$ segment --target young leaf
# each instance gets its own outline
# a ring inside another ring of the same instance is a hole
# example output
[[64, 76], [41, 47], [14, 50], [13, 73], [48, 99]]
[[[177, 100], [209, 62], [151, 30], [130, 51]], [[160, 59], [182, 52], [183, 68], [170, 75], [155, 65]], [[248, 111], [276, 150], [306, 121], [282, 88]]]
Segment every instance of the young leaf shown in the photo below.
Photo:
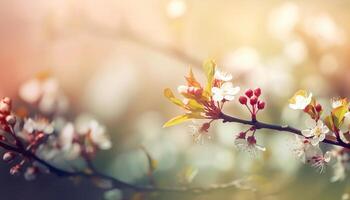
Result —
[[190, 119], [191, 119], [190, 115], [188, 114], [183, 114], [185, 115], [181, 115], [173, 118], [166, 122], [163, 126], [163, 128], [173, 126], [181, 123]]
[[164, 96], [168, 99], [173, 103], [176, 105], [180, 106], [181, 107], [185, 107], [184, 103], [179, 99], [175, 97], [173, 93], [170, 88], [166, 88], [165, 90], [164, 88]]
[[188, 76], [186, 77], [185, 77], [189, 86], [198, 87], [196, 88], [201, 88], [201, 86], [199, 82], [198, 82], [194, 76], [193, 71], [192, 73], [192, 68], [190, 68], [190, 72]]
[[332, 115], [334, 118], [334, 123], [337, 128], [339, 128], [341, 125], [345, 116], [345, 115], [348, 111], [348, 107], [343, 105], [344, 106], [340, 106], [334, 109], [333, 108]]
[[209, 96], [211, 95], [211, 90], [213, 82], [215, 71], [216, 63], [212, 60], [207, 60], [209, 61], [205, 61], [203, 65], [203, 68], [207, 77], [207, 83], [205, 91], [206, 91]]

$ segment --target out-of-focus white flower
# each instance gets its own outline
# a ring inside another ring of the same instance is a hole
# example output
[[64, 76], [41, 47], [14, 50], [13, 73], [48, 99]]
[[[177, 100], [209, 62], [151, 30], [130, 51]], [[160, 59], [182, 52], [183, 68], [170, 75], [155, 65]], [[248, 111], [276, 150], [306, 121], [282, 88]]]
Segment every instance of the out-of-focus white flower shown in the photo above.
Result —
[[341, 106], [348, 106], [348, 102], [346, 98], [343, 99], [338, 97], [339, 98], [332, 98], [331, 102], [332, 106], [333, 109], [337, 108]]
[[345, 149], [341, 147], [334, 147], [332, 151], [332, 154], [335, 159], [336, 157], [336, 162], [333, 166], [333, 175], [331, 179], [332, 182], [341, 181], [345, 180], [346, 176], [346, 171], [350, 169], [350, 165], [349, 158], [350, 160], [349, 152]]
[[214, 101], [218, 101], [219, 102], [223, 100], [230, 101], [234, 100], [234, 95], [235, 95], [240, 91], [240, 87], [233, 87], [233, 84], [230, 82], [224, 82], [226, 83], [222, 84], [220, 88], [218, 87], [214, 87], [212, 88], [213, 98]]
[[325, 47], [344, 44], [345, 39], [345, 35], [343, 30], [339, 28], [331, 17], [327, 14], [322, 14], [315, 16], [311, 16], [306, 19], [304, 25], [304, 29], [307, 34], [315, 39], [321, 47]]
[[58, 137], [58, 141], [60, 145], [61, 149], [66, 150], [71, 148], [73, 141], [75, 132], [74, 127], [75, 126], [71, 123], [67, 123], [62, 129], [59, 134]]
[[322, 56], [319, 63], [320, 69], [323, 74], [327, 74], [327, 75], [335, 73], [339, 68], [339, 64], [338, 60], [334, 55], [330, 54], [324, 54], [326, 55], [322, 55]]
[[337, 161], [333, 166], [333, 176], [331, 178], [331, 182], [343, 181], [346, 177], [345, 168], [343, 164], [339, 161]]
[[42, 112], [47, 113], [63, 112], [67, 110], [68, 106], [68, 101], [66, 96], [62, 92], [56, 79], [50, 78], [41, 79], [37, 78], [38, 79], [33, 79], [26, 82], [20, 87], [19, 92], [19, 96], [25, 101], [32, 104], [37, 103], [39, 108]]
[[194, 143], [203, 145], [204, 144], [206, 140], [210, 140], [212, 138], [210, 134], [209, 135], [208, 130], [209, 126], [208, 123], [200, 124], [195, 122], [189, 126], [191, 135], [193, 136], [193, 141]]
[[168, 3], [167, 8], [167, 13], [170, 18], [178, 18], [182, 16], [183, 16], [186, 11], [187, 7], [185, 1], [183, 0], [172, 0]]
[[349, 200], [349, 198], [350, 198], [348, 193], [344, 193], [341, 198], [341, 200]]
[[258, 52], [255, 48], [249, 46], [245, 46], [239, 48], [232, 52], [231, 52], [224, 56], [222, 63], [223, 63], [223, 66], [227, 66], [229, 69], [234, 70], [236, 74], [245, 73], [250, 72], [251, 70], [261, 66], [261, 60], [260, 56]]
[[35, 179], [38, 172], [38, 169], [34, 167], [28, 167], [25, 172], [24, 175], [24, 176], [27, 181], [31, 181]]
[[48, 120], [47, 120], [43, 118], [39, 118], [34, 120], [30, 118], [26, 120], [23, 126], [23, 128], [27, 133], [40, 132], [47, 134], [49, 134], [53, 133], [54, 129], [53, 123], [49, 123]]
[[299, 39], [293, 39], [285, 44], [284, 51], [284, 53], [290, 61], [291, 63], [295, 64], [299, 64], [303, 62], [307, 56], [308, 52], [307, 53], [307, 48], [303, 41]]
[[67, 123], [62, 129], [60, 132], [58, 137], [59, 145], [63, 153], [67, 159], [71, 160], [75, 159], [80, 156], [81, 149], [80, 145], [74, 142], [75, 129], [73, 123]]
[[289, 107], [293, 109], [305, 109], [305, 107], [311, 103], [312, 99], [312, 93], [309, 94], [309, 96], [305, 90], [298, 90], [290, 100], [289, 98]]
[[308, 129], [302, 130], [302, 134], [306, 137], [312, 137], [310, 140], [312, 145], [316, 146], [320, 142], [324, 140], [326, 136], [326, 132], [327, 134], [329, 131], [328, 127], [324, 125], [324, 123], [320, 120], [317, 121], [309, 119], [306, 122], [307, 127], [308, 125]]
[[235, 137], [234, 144], [236, 148], [240, 151], [244, 152], [248, 152], [249, 154], [253, 156], [257, 156], [260, 151], [266, 151], [266, 148], [257, 144], [256, 141], [256, 139], [254, 135], [252, 135], [252, 132], [244, 133], [246, 132], [241, 132]]
[[295, 140], [293, 140], [292, 151], [298, 159], [304, 163], [305, 163], [307, 159], [305, 156], [310, 154], [306, 152], [309, 150], [311, 149], [309, 148], [317, 148], [312, 145], [311, 144], [310, 140], [302, 136], [296, 135]]
[[232, 75], [226, 72], [221, 71], [217, 69], [216, 70], [214, 76], [215, 79], [221, 81], [228, 82], [226, 81], [231, 81], [232, 79]]
[[85, 135], [88, 134], [92, 142], [100, 148], [100, 149], [105, 150], [111, 148], [112, 144], [109, 137], [106, 132], [105, 127], [101, 125], [95, 120], [89, 120], [82, 124], [81, 125], [78, 130], [78, 131], [81, 135]]
[[268, 27], [269, 31], [272, 35], [278, 39], [283, 40], [287, 40], [292, 34], [297, 23], [298, 23], [300, 16], [299, 12], [299, 8], [295, 3], [291, 2], [286, 2], [281, 5], [272, 11], [269, 16]]

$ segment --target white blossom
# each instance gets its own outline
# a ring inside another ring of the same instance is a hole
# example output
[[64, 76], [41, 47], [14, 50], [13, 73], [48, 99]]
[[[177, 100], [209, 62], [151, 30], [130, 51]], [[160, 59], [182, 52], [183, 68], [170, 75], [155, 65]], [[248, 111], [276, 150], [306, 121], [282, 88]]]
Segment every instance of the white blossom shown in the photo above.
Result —
[[324, 125], [322, 121], [320, 120], [317, 121], [317, 122], [314, 120], [308, 119], [307, 122], [308, 129], [302, 130], [302, 134], [306, 137], [311, 137], [311, 139], [310, 140], [312, 145], [318, 145], [318, 143], [324, 140], [326, 136], [326, 132], [327, 134], [329, 131], [328, 127]]
[[68, 102], [67, 98], [63, 93], [59, 85], [57, 80], [53, 78], [46, 78], [42, 79], [36, 78], [26, 82], [20, 87], [19, 92], [19, 96], [26, 102], [32, 104], [37, 103], [38, 107], [42, 112], [47, 113], [63, 112], [67, 110], [68, 106]]
[[311, 92], [308, 96], [305, 90], [299, 90], [289, 101], [289, 107], [296, 110], [299, 109], [305, 109], [305, 107], [311, 103], [312, 99], [312, 94]]
[[25, 121], [23, 128], [27, 133], [40, 132], [47, 134], [49, 134], [53, 133], [54, 129], [53, 123], [49, 123], [48, 120], [47, 120], [43, 118], [39, 118], [34, 120], [30, 118], [26, 120]]
[[230, 82], [226, 82], [222, 84], [220, 88], [218, 87], [214, 87], [212, 88], [213, 98], [214, 101], [218, 101], [219, 102], [223, 100], [230, 101], [234, 100], [234, 95], [236, 95], [240, 90], [240, 88], [238, 87], [233, 87], [233, 84]]
[[89, 134], [91, 141], [101, 149], [105, 150], [111, 148], [112, 144], [109, 137], [106, 132], [105, 129], [105, 127], [101, 125], [95, 120], [92, 119], [85, 122], [79, 127], [78, 132], [82, 135], [84, 135]]

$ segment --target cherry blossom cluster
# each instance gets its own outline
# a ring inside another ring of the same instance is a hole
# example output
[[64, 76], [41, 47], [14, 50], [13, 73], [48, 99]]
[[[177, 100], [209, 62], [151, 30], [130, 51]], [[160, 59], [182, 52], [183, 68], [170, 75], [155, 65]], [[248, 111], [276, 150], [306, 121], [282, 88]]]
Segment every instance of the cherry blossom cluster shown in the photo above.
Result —
[[324, 115], [323, 108], [321, 104], [316, 101], [312, 94], [307, 92], [304, 90], [298, 90], [295, 94], [289, 101], [289, 107], [296, 110], [301, 110], [310, 117], [306, 120], [306, 126], [307, 128], [301, 131], [302, 136], [296, 136], [297, 144], [294, 150], [299, 158], [301, 158], [303, 162], [306, 162], [318, 168], [322, 171], [325, 164], [329, 163], [332, 157], [336, 158], [336, 163], [334, 165], [334, 174], [333, 181], [342, 180], [344, 179], [346, 175], [345, 171], [348, 169], [349, 161], [347, 158], [349, 154], [348, 148], [341, 147], [335, 147], [334, 149], [323, 154], [319, 144], [323, 141], [327, 140], [344, 145], [350, 144], [350, 136], [349, 132], [350, 124], [350, 104], [346, 98], [333, 98], [331, 101], [331, 110], [329, 114]]
[[33, 117], [29, 116], [30, 110], [24, 112], [23, 109], [14, 109], [10, 98], [6, 97], [0, 100], [0, 125], [1, 130], [0, 137], [0, 147], [6, 149], [3, 155], [3, 161], [11, 165], [10, 174], [17, 175], [22, 173], [27, 180], [33, 180], [39, 173], [49, 173], [49, 169], [44, 165], [36, 160], [40, 159], [48, 163], [71, 163], [76, 160], [80, 159], [90, 163], [97, 151], [111, 148], [112, 144], [106, 132], [105, 127], [92, 118], [81, 120], [77, 116], [77, 120], [72, 122], [66, 120], [62, 114], [62, 104], [58, 103], [66, 98], [53, 78], [45, 78], [41, 77], [27, 82], [20, 88], [20, 96], [24, 102], [28, 103], [28, 107], [37, 109]]
[[[190, 125], [194, 142], [197, 143], [203, 144], [206, 139], [210, 139], [211, 137], [208, 130], [211, 124], [215, 120], [222, 119], [222, 110], [225, 103], [235, 100], [235, 96], [239, 93], [241, 87], [233, 86], [232, 81], [233, 76], [218, 69], [214, 61], [209, 61], [204, 63], [203, 68], [206, 73], [207, 81], [205, 86], [202, 86], [196, 79], [191, 69], [186, 79], [188, 84], [178, 86], [178, 91], [184, 98], [181, 100], [175, 97], [172, 91], [168, 88], [164, 90], [165, 97], [169, 99], [173, 103], [185, 110], [185, 114], [175, 117], [164, 124], [164, 127], [167, 127], [178, 124], [190, 119], [199, 119], [210, 120], [203, 123], [194, 122], [194, 124]], [[265, 102], [260, 99], [262, 90], [257, 87], [254, 91], [250, 89], [246, 90], [245, 96], [240, 96], [238, 100], [241, 104], [246, 106], [250, 113], [253, 121], [256, 121], [257, 113], [265, 108]], [[234, 142], [239, 150], [246, 150], [255, 155], [259, 150], [263, 151], [266, 149], [258, 144], [255, 136], [256, 128], [253, 124], [247, 131], [239, 133], [235, 138]]]
[[[249, 128], [236, 134], [233, 142], [238, 150], [244, 151], [256, 156], [260, 152], [265, 151], [265, 148], [258, 144], [256, 134], [258, 129], [270, 129], [278, 131], [289, 132], [295, 134], [292, 150], [298, 159], [305, 163], [309, 164], [322, 172], [327, 164], [332, 163], [331, 160], [336, 160], [333, 165], [334, 173], [332, 181], [344, 180], [346, 175], [346, 171], [350, 169], [350, 135], [349, 131], [350, 127], [350, 120], [349, 103], [346, 98], [334, 98], [331, 102], [331, 109], [330, 113], [326, 115], [322, 106], [312, 95], [304, 90], [298, 90], [289, 101], [289, 106], [291, 109], [300, 110], [307, 114], [306, 127], [302, 130], [297, 129], [289, 126], [282, 126], [271, 124], [262, 123], [257, 118], [258, 112], [264, 109], [266, 104], [261, 98], [262, 92], [260, 88], [246, 90], [238, 99], [239, 104], [245, 106], [251, 115], [251, 120], [245, 120], [223, 114], [223, 107], [225, 103], [234, 101], [241, 89], [237, 86], [233, 86], [232, 82], [232, 75], [221, 71], [217, 67], [214, 61], [209, 61], [202, 64], [207, 78], [206, 84], [202, 85], [197, 80], [191, 70], [189, 74], [186, 78], [187, 84], [178, 87], [178, 92], [182, 95], [182, 99], [177, 98], [169, 88], [165, 89], [164, 94], [171, 102], [183, 109], [185, 113], [170, 120], [164, 124], [164, 127], [169, 127], [192, 119], [194, 123], [190, 125], [192, 134], [196, 143], [203, 144], [205, 139], [209, 139], [213, 136], [208, 132], [212, 122], [216, 120], [223, 120], [223, 122], [231, 122], [244, 124], [249, 126]], [[325, 143], [332, 144], [334, 148], [320, 146], [320, 142]]]

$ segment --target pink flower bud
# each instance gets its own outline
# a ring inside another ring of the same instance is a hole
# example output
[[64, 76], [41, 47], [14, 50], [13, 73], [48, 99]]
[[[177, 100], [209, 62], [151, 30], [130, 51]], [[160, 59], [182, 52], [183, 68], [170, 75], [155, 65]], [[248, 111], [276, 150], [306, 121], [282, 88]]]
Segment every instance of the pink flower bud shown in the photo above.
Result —
[[254, 96], [250, 99], [250, 103], [251, 105], [255, 105], [257, 103], [258, 99], [256, 96]]
[[261, 95], [261, 89], [260, 88], [256, 88], [254, 91], [254, 95], [258, 97]]
[[11, 125], [14, 125], [16, 122], [16, 117], [13, 115], [8, 115], [6, 118], [7, 123]]
[[5, 154], [4, 152], [3, 159], [5, 162], [10, 162], [15, 158], [15, 154], [12, 152], [6, 152]]
[[259, 101], [257, 107], [260, 111], [261, 110], [265, 108], [265, 102], [263, 101]]
[[18, 175], [20, 173], [21, 165], [18, 164], [18, 165], [13, 166], [10, 170], [10, 174], [13, 175]]
[[246, 105], [247, 103], [247, 98], [245, 96], [241, 96], [239, 97], [239, 101], [242, 105]]
[[248, 89], [245, 93], [245, 95], [249, 98], [253, 96], [253, 91], [250, 89]]
[[11, 106], [3, 101], [0, 101], [0, 112], [3, 114], [9, 114], [11, 110], [10, 107]]
[[8, 97], [4, 97], [2, 100], [2, 101], [10, 106], [11, 106], [12, 102], [12, 100]]

